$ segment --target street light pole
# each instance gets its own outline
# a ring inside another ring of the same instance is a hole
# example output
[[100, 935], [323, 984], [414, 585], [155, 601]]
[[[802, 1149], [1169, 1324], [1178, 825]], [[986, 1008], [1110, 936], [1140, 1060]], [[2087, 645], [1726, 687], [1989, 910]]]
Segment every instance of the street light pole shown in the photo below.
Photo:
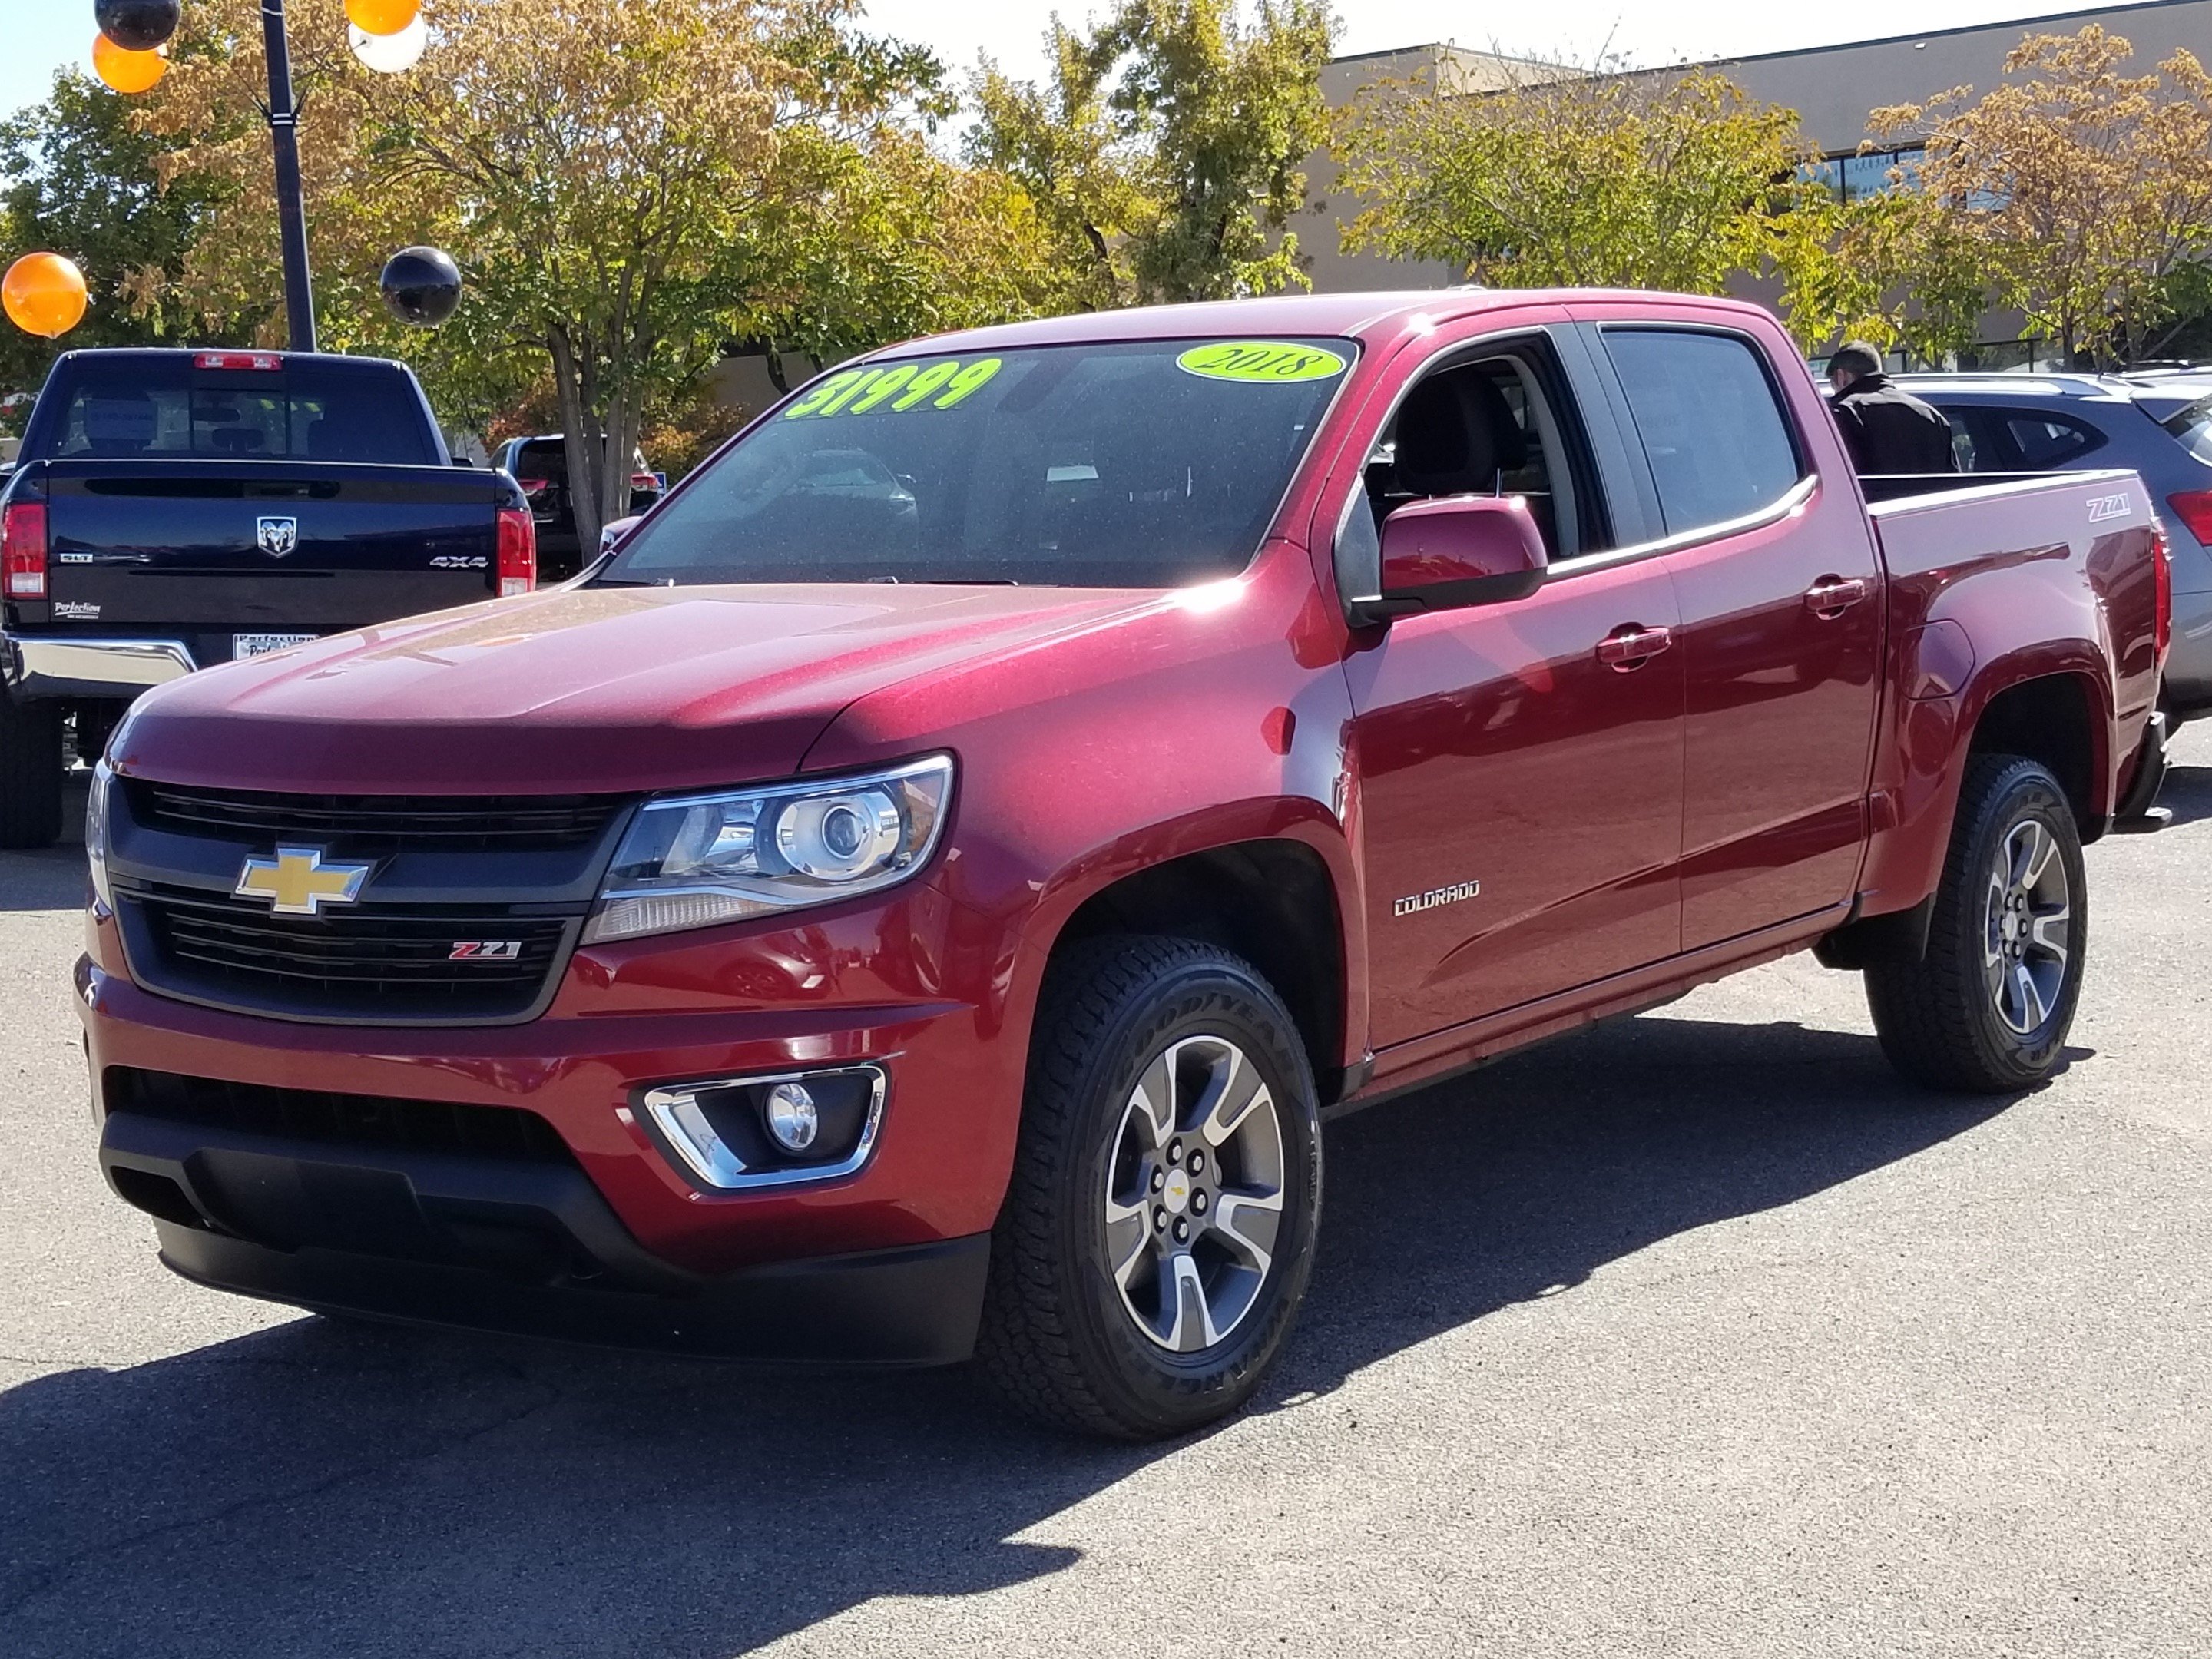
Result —
[[296, 131], [297, 109], [292, 86], [283, 0], [261, 0], [269, 82], [268, 121], [271, 130], [290, 349], [312, 352], [318, 348], [308, 258]]

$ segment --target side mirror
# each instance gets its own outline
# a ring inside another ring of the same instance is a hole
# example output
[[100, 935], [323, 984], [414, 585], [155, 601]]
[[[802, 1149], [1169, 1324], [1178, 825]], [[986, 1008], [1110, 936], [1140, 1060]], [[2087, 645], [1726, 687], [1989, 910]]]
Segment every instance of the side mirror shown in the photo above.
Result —
[[611, 521], [603, 526], [599, 544], [599, 553], [604, 555], [613, 549], [617, 544], [640, 520], [643, 515], [637, 514], [623, 517]]
[[1438, 498], [1409, 504], [1392, 513], [1381, 527], [1380, 594], [1356, 600], [1353, 608], [1362, 621], [1377, 623], [1401, 616], [1488, 605], [1524, 598], [1541, 586], [1548, 563], [1542, 540], [1524, 497], [1468, 496]]

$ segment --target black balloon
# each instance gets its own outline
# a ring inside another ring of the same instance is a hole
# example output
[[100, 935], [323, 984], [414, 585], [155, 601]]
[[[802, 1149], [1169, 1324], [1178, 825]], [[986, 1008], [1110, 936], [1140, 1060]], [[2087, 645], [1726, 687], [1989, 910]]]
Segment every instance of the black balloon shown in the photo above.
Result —
[[459, 303], [464, 288], [459, 270], [451, 257], [439, 249], [416, 246], [402, 250], [392, 257], [382, 270], [379, 283], [389, 310], [403, 322], [417, 326], [434, 327], [450, 317]]
[[100, 30], [118, 46], [131, 51], [150, 51], [169, 40], [180, 23], [180, 0], [95, 0], [95, 18]]

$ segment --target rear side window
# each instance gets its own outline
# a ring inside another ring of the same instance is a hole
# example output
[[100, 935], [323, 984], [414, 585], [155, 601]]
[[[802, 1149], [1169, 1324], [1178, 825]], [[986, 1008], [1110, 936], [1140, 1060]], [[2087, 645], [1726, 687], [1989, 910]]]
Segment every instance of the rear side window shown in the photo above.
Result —
[[2030, 471], [2057, 468], [2103, 443], [2102, 434], [2083, 422], [2040, 411], [2014, 410], [2002, 411], [2000, 416], [2019, 465]]
[[2212, 397], [2208, 397], [2169, 417], [2162, 424], [2197, 460], [2212, 464]]
[[1652, 471], [1668, 534], [1679, 535], [1754, 514], [1787, 495], [1802, 476], [1797, 449], [1763, 362], [1749, 341], [1729, 334], [1661, 329], [1607, 329], [1602, 337], [1628, 403]]
[[280, 459], [416, 465], [440, 465], [417, 398], [404, 378], [389, 369], [293, 367], [279, 373], [204, 370], [180, 358], [83, 360], [68, 367], [58, 408], [41, 419], [40, 455], [46, 459]]
[[2001, 470], [2000, 465], [1984, 456], [1983, 447], [1977, 438], [1969, 415], [1956, 407], [1944, 406], [1941, 410], [1951, 428], [1951, 446], [1955, 468], [1960, 472]]

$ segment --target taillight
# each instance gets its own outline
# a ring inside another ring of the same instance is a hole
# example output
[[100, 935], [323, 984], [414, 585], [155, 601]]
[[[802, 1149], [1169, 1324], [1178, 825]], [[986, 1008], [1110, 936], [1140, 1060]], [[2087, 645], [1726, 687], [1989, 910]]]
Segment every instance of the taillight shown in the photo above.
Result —
[[11, 599], [43, 599], [47, 597], [48, 526], [46, 504], [42, 501], [24, 501], [8, 506], [0, 518], [0, 572], [4, 572], [4, 594]]
[[2200, 544], [2212, 547], [2212, 489], [2176, 493], [2168, 497], [2168, 504], [2177, 516]]
[[527, 593], [534, 588], [536, 579], [536, 552], [534, 521], [529, 511], [520, 508], [501, 508], [497, 514], [496, 591], [501, 598]]
[[2169, 540], [2163, 528], [2154, 524], [2153, 532], [2153, 550], [2154, 570], [2154, 635], [2156, 653], [2160, 665], [2164, 663], [2170, 642], [2172, 610], [2171, 553]]
[[631, 474], [630, 489], [634, 491], [647, 491], [659, 489], [659, 481], [656, 474], [647, 471], [640, 471]]

